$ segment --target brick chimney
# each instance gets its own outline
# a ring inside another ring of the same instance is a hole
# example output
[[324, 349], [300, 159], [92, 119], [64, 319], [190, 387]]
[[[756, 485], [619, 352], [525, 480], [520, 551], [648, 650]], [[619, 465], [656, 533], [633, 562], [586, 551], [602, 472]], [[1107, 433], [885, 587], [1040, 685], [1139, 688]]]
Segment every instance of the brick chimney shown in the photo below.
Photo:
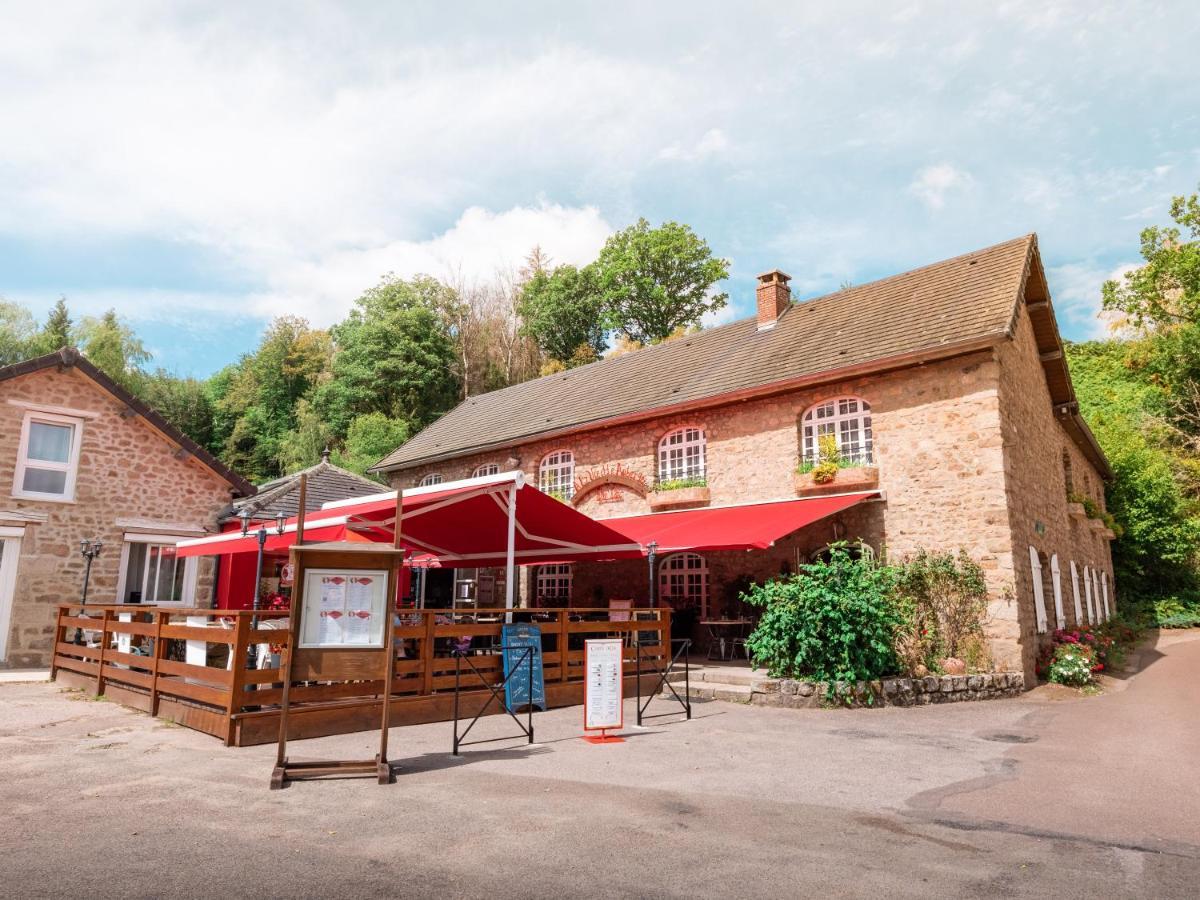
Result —
[[778, 319], [790, 306], [791, 298], [789, 285], [790, 277], [778, 269], [758, 275], [757, 296], [757, 319], [759, 331], [768, 330], [774, 327]]

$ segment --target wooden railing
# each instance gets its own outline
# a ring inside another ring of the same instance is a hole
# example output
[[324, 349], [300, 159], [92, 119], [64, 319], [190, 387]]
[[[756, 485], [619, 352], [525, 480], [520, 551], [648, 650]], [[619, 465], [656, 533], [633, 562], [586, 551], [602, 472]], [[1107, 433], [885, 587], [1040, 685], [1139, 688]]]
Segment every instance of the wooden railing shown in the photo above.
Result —
[[[275, 738], [283, 677], [278, 662], [288, 642], [287, 612], [78, 605], [59, 606], [51, 677], [224, 739], [227, 744], [260, 743]], [[393, 724], [448, 720], [455, 679], [455, 648], [465, 644], [474, 668], [498, 685], [502, 679], [502, 659], [498, 650], [506, 609], [486, 609], [457, 614], [446, 610], [409, 610], [401, 612], [395, 630], [396, 656], [393, 666]], [[598, 637], [623, 637], [627, 678], [632, 673], [640, 650], [644, 676], [661, 668], [669, 656], [670, 612], [668, 608], [623, 610], [561, 608], [511, 611], [513, 622], [533, 621], [541, 627], [547, 700], [552, 707], [582, 702], [583, 640]], [[289, 729], [302, 737], [368, 729], [373, 709], [376, 720], [384, 683], [380, 680], [292, 683]], [[481, 702], [489, 693], [474, 675], [462, 688]]]

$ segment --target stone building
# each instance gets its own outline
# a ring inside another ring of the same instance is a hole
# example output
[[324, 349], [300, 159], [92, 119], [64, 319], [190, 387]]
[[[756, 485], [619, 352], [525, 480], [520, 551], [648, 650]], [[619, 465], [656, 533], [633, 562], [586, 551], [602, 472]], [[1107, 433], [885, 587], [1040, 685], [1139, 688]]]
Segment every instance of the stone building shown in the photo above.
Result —
[[175, 542], [214, 531], [233, 498], [254, 493], [254, 488], [72, 349], [64, 350], [0, 369], [0, 579], [0, 667], [12, 668], [48, 665], [56, 604], [80, 600], [86, 570], [80, 540], [102, 541], [102, 551], [92, 564], [88, 585], [88, 602], [136, 602], [185, 606], [212, 593], [213, 570], [210, 560], [176, 560]]
[[[655, 562], [654, 584], [662, 601], [708, 618], [736, 614], [741, 586], [794, 570], [839, 539], [857, 542], [865, 551], [900, 556], [915, 552], [965, 549], [987, 572], [991, 598], [988, 628], [994, 662], [1032, 678], [1038, 645], [1056, 625], [1102, 620], [1116, 605], [1107, 529], [1068, 496], [1087, 497], [1102, 511], [1108, 464], [1078, 410], [1035, 237], [1029, 236], [804, 302], [791, 301], [787, 275], [776, 270], [758, 277], [757, 316], [469, 399], [375, 466], [401, 488], [518, 467], [544, 489], [626, 533], [648, 534], [684, 516], [722, 531], [715, 550], [667, 546]], [[645, 561], [549, 567], [526, 573], [521, 588], [526, 600], [601, 607], [615, 597], [646, 601], [650, 583]], [[797, 528], [764, 547], [738, 546], [735, 508], [776, 517], [794, 510]], [[822, 435], [831, 435], [842, 463], [831, 483], [814, 483]], [[844, 497], [844, 509], [809, 523], [813, 497]]]

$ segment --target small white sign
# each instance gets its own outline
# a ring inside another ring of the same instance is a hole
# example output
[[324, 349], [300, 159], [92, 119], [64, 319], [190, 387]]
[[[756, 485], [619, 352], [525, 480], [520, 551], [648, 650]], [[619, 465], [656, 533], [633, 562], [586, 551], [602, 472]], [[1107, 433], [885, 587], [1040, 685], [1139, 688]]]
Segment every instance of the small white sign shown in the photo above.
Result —
[[387, 617], [387, 592], [388, 574], [386, 570], [376, 571], [312, 569], [306, 571], [303, 588], [303, 617], [300, 648], [364, 648], [384, 646], [384, 627]]
[[598, 639], [585, 641], [585, 681], [584, 730], [617, 729], [623, 728], [623, 668], [622, 663], [623, 641], [618, 639]]

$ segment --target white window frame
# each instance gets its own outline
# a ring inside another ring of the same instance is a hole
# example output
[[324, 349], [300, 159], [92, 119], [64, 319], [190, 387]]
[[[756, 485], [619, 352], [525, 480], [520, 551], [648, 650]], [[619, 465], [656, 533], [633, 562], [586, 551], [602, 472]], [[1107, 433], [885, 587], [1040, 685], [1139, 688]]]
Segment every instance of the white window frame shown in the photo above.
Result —
[[495, 463], [488, 463], [477, 466], [471, 477], [484, 477], [499, 474], [499, 466]]
[[[180, 600], [176, 601], [153, 601], [146, 598], [145, 586], [147, 581], [150, 558], [149, 547], [175, 546], [178, 541], [186, 539], [195, 535], [176, 535], [160, 533], [150, 533], [132, 532], [124, 533], [119, 564], [119, 571], [115, 602], [122, 605], [137, 606], [166, 606], [177, 607], [194, 606], [198, 581], [198, 557], [188, 557], [184, 559], [183, 583]], [[142, 572], [143, 600], [138, 604], [128, 603], [124, 600], [126, 591], [129, 557], [132, 544], [148, 544]], [[177, 557], [176, 566], [180, 563]]]
[[1056, 618], [1056, 629], [1065, 629], [1066, 624], [1061, 585], [1061, 572], [1058, 554], [1053, 554], [1051, 558], [1051, 569], [1053, 593]]
[[[822, 400], [811, 405], [804, 413], [801, 419], [801, 458], [804, 463], [819, 463], [819, 439], [823, 433], [833, 433], [837, 442], [839, 457], [866, 466], [874, 465], [874, 443], [871, 405], [861, 398], [854, 396], [841, 396]], [[858, 452], [846, 452], [843, 446], [843, 435], [848, 429], [843, 426], [855, 424], [860, 446]]]
[[[659, 568], [659, 598], [670, 605], [671, 599], [695, 597], [697, 592], [690, 592], [686, 590], [690, 578], [698, 578], [700, 586], [699, 594], [701, 613], [701, 619], [707, 618], [708, 613], [709, 577], [709, 569], [706, 557], [693, 552], [685, 551], [672, 554], [663, 559]], [[671, 584], [672, 577], [680, 577], [685, 588], [684, 593], [678, 593], [673, 590]]]
[[1080, 582], [1078, 568], [1073, 558], [1070, 563], [1070, 569], [1072, 581], [1075, 619], [1075, 626], [1082, 624], [1083, 616], [1080, 588]]
[[443, 483], [444, 479], [442, 473], [427, 473], [419, 482], [418, 487], [424, 487], [435, 486]]
[[691, 425], [675, 428], [663, 436], [658, 443], [658, 481], [662, 482], [681, 479], [706, 478], [706, 433], [702, 427]]
[[1035, 547], [1031, 546], [1029, 548], [1035, 605], [1036, 621], [1036, 629], [1039, 634], [1047, 632], [1048, 623], [1044, 592], [1044, 583], [1042, 575], [1042, 568], [1038, 552]]
[[546, 600], [549, 606], [569, 606], [573, 595], [573, 566], [568, 563], [540, 565], [537, 569], [535, 579], [535, 600], [540, 604]]
[[24, 533], [24, 527], [0, 526], [0, 603], [0, 662], [6, 661], [11, 624], [11, 613], [15, 599], [16, 579]]
[[[78, 468], [83, 432], [83, 419], [64, 415], [36, 410], [30, 410], [24, 414], [12, 488], [12, 497], [17, 498], [53, 502], [74, 503]], [[68, 462], [62, 463], [27, 459], [31, 427], [34, 422], [53, 425], [68, 426], [72, 428], [71, 445]], [[24, 490], [23, 486], [26, 470], [30, 468], [37, 470], [58, 471], [67, 473], [62, 494]]]
[[559, 449], [546, 454], [539, 463], [538, 474], [538, 486], [543, 492], [557, 494], [569, 500], [574, 496], [574, 471], [575, 463], [572, 451], [564, 449]]

